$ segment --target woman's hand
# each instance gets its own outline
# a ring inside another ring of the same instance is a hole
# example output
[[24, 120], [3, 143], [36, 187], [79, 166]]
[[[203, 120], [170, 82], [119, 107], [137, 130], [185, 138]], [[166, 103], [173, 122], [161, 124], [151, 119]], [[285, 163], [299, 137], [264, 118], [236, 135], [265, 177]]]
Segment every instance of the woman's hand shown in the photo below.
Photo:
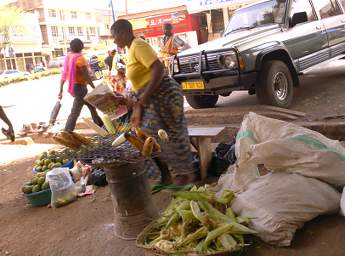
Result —
[[134, 103], [133, 108], [132, 114], [131, 117], [131, 123], [134, 128], [139, 127], [141, 123], [143, 110], [142, 105], [137, 102], [138, 103]]
[[61, 100], [63, 96], [63, 92], [59, 92], [58, 97], [59, 100]]

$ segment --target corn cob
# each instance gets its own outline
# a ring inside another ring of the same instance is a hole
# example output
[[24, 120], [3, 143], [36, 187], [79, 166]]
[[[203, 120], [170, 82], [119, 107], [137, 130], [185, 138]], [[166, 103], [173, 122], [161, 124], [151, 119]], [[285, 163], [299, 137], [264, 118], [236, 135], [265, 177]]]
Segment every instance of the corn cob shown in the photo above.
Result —
[[149, 137], [141, 128], [137, 127], [135, 128], [135, 132], [138, 138], [143, 141], [147, 141], [145, 140]]
[[79, 148], [82, 144], [79, 140], [78, 140], [69, 132], [62, 131], [64, 132], [60, 132], [58, 136], [65, 139], [66, 140], [67, 140], [74, 144]]
[[154, 143], [155, 143], [153, 138], [152, 137], [148, 137], [145, 141], [144, 145], [143, 146], [142, 154], [147, 157], [151, 156], [153, 151]]
[[94, 130], [98, 135], [99, 133], [99, 135], [104, 137], [104, 136], [108, 135], [108, 132], [91, 121], [89, 119], [83, 118], [84, 123], [90, 128]]
[[142, 152], [144, 146], [144, 142], [143, 142], [134, 136], [133, 136], [128, 133], [124, 133], [124, 136], [126, 139], [128, 141], [137, 149], [141, 152]]
[[75, 132], [71, 132], [71, 135], [78, 141], [82, 144], [86, 145], [90, 145], [91, 144], [91, 140], [90, 139], [83, 136]]
[[79, 147], [77, 145], [70, 141], [65, 139], [65, 138], [60, 137], [56, 135], [52, 137], [54, 138], [53, 139], [60, 144], [67, 147], [74, 149], [78, 149]]
[[122, 144], [126, 141], [126, 139], [124, 135], [125, 134], [122, 134], [119, 136], [113, 141], [112, 146], [116, 147]]
[[102, 118], [102, 120], [106, 129], [107, 130], [109, 134], [115, 134], [116, 132], [115, 128], [110, 117], [106, 114], [104, 114]]
[[166, 131], [162, 129], [161, 128], [158, 132], [158, 135], [161, 141], [165, 142], [169, 141], [169, 139], [168, 135]]

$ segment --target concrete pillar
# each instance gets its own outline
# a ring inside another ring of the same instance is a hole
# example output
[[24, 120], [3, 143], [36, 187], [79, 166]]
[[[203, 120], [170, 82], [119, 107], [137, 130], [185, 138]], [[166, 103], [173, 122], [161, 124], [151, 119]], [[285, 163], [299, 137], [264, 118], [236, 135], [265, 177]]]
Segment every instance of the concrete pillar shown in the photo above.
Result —
[[229, 14], [228, 7], [223, 7], [223, 12], [224, 28], [224, 32], [228, 24], [229, 20]]
[[211, 12], [207, 12], [209, 13], [206, 13], [206, 15], [208, 30], [209, 34], [212, 34], [213, 32], [212, 25]]

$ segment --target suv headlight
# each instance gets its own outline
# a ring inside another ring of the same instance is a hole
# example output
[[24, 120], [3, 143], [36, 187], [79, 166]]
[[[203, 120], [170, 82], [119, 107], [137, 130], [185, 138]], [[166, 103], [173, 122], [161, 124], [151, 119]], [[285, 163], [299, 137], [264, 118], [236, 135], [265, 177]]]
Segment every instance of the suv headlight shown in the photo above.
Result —
[[220, 66], [220, 67], [228, 69], [233, 69], [237, 68], [237, 59], [235, 54], [225, 54], [223, 55], [219, 55], [218, 58], [218, 62]]

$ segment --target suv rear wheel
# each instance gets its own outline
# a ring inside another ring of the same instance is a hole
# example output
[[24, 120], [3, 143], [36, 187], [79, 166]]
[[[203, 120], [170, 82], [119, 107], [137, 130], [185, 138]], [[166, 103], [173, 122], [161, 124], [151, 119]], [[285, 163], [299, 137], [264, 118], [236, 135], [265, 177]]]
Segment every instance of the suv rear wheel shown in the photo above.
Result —
[[194, 108], [194, 109], [205, 108], [211, 108], [215, 106], [218, 100], [219, 96], [217, 95], [186, 95], [186, 99], [190, 106]]
[[260, 71], [259, 81], [256, 86], [256, 94], [258, 99], [260, 103], [272, 105], [280, 107], [287, 108], [291, 105], [293, 98], [293, 81], [291, 73], [289, 69], [285, 63], [281, 61], [274, 60], [264, 62], [261, 72]]

